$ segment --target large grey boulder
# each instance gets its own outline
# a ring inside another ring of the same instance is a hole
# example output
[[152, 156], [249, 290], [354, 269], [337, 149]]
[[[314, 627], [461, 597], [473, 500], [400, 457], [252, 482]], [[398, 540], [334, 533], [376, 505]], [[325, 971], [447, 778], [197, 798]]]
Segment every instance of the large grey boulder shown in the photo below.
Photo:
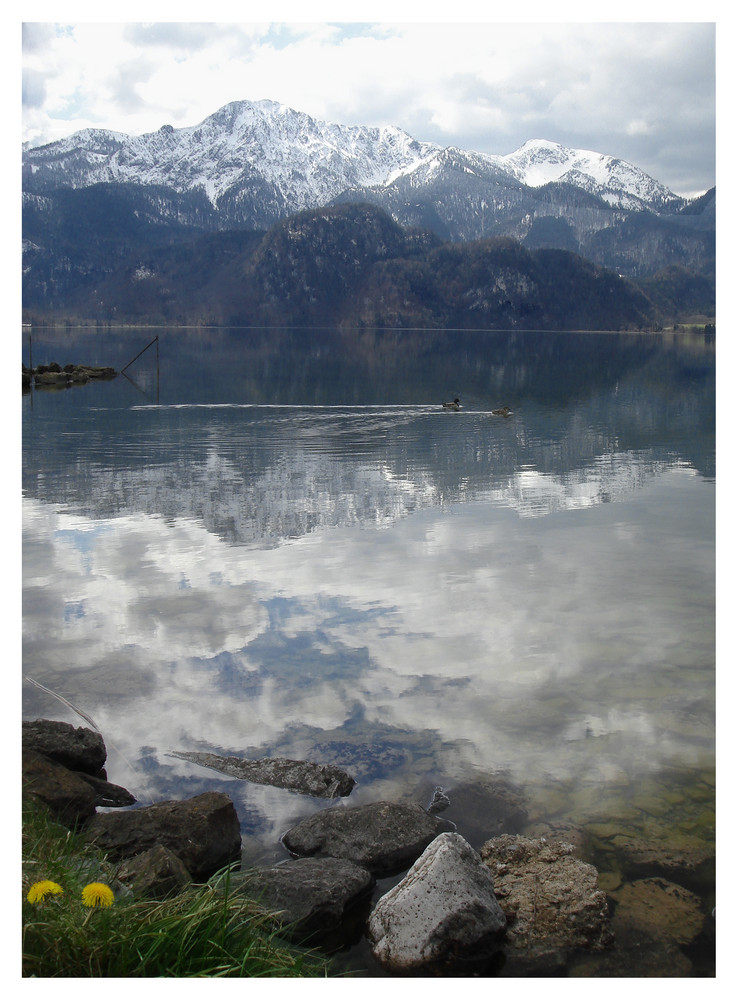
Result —
[[278, 757], [272, 758], [246, 759], [232, 756], [226, 757], [204, 752], [172, 751], [169, 756], [190, 761], [240, 779], [287, 789], [315, 797], [330, 798], [348, 796], [355, 785], [355, 779], [334, 765]]
[[225, 793], [207, 792], [184, 801], [167, 801], [136, 809], [96, 815], [87, 823], [86, 837], [114, 858], [129, 858], [159, 845], [167, 848], [180, 859], [195, 881], [204, 881], [217, 871], [240, 859], [241, 840], [239, 819], [232, 801]]
[[559, 974], [565, 969], [570, 956], [579, 949], [599, 950], [611, 945], [613, 938], [609, 920], [606, 894], [598, 888], [598, 874], [595, 867], [575, 858], [571, 845], [502, 834], [484, 844], [479, 853], [493, 874], [496, 895], [509, 920], [505, 945], [506, 973], [513, 975], [542, 975]]
[[447, 972], [465, 962], [487, 960], [500, 949], [500, 939], [506, 931], [506, 918], [495, 896], [493, 876], [476, 851], [458, 834], [444, 832], [432, 841], [401, 882], [380, 899], [368, 921], [368, 934], [376, 958], [390, 971], [399, 972], [419, 971], [427, 967], [445, 968]]
[[330, 858], [301, 858], [290, 860], [269, 868], [258, 869], [248, 874], [244, 884], [248, 894], [255, 897], [274, 914], [285, 936], [297, 941], [322, 937], [340, 926], [345, 915], [369, 895], [375, 883], [374, 877], [366, 870], [344, 859]]
[[22, 751], [33, 750], [63, 765], [73, 771], [79, 771], [95, 776], [99, 775], [105, 765], [107, 754], [102, 736], [91, 729], [82, 727], [76, 728], [68, 723], [42, 719], [31, 721], [23, 721], [22, 726]]
[[447, 829], [448, 825], [419, 806], [387, 802], [379, 802], [353, 808], [333, 807], [317, 812], [287, 832], [282, 839], [287, 850], [298, 857], [325, 856], [347, 859], [379, 876], [396, 873], [411, 865], [437, 835]]

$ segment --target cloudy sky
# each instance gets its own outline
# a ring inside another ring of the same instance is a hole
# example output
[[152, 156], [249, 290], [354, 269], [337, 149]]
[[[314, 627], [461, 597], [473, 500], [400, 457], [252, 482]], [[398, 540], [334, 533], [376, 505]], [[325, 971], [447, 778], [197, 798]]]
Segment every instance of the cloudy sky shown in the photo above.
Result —
[[[418, 139], [490, 153], [510, 153], [529, 138], [544, 138], [617, 156], [636, 164], [679, 194], [701, 193], [715, 183], [715, 23], [660, 21], [647, 1], [634, 8], [655, 20], [606, 23], [577, 19], [577, 4], [556, 5], [570, 21], [490, 21], [491, 6], [461, 2], [449, 8], [459, 20], [431, 20], [434, 4], [423, 7], [427, 22], [408, 19], [404, 1], [350, 5], [361, 21], [340, 20], [347, 5], [270, 3], [258, 10], [276, 18], [264, 23], [237, 21], [249, 8], [214, 3], [196, 6], [197, 13], [225, 19], [208, 22], [170, 21], [155, 1], [118, 8], [134, 16], [163, 17], [158, 21], [102, 22], [99, 8], [85, 16], [85, 5], [29, 3], [23, 7], [23, 139], [36, 144], [63, 137], [89, 125], [139, 135], [169, 123], [176, 127], [195, 125], [229, 101], [271, 99], [324, 120], [350, 124], [396, 124]], [[679, 3], [667, 5], [670, 12], [679, 15]], [[699, 13], [709, 18], [709, 3]]]

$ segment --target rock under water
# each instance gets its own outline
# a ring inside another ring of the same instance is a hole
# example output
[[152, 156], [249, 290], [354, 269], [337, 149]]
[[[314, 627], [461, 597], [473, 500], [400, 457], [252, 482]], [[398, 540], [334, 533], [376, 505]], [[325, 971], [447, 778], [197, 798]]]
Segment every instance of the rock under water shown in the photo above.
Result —
[[282, 758], [263, 758], [251, 760], [232, 756], [226, 757], [204, 752], [171, 751], [168, 755], [204, 766], [236, 778], [287, 789], [321, 798], [335, 798], [349, 795], [355, 784], [354, 779], [344, 771], [332, 765]]

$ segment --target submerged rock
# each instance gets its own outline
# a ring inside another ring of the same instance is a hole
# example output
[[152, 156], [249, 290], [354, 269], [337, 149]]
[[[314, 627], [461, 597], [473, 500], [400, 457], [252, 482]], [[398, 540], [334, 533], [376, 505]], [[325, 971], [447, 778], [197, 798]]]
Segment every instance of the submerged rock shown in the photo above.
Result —
[[248, 875], [243, 882], [244, 891], [255, 897], [275, 915], [284, 934], [293, 940], [302, 941], [312, 938], [321, 938], [340, 926], [346, 914], [369, 895], [376, 881], [367, 870], [344, 859], [332, 858], [301, 858], [290, 860], [269, 868], [258, 869]]
[[568, 957], [578, 949], [600, 950], [612, 944], [606, 896], [598, 887], [598, 873], [594, 867], [574, 857], [572, 846], [562, 843], [549, 843], [520, 836], [503, 835], [485, 843], [480, 856], [493, 872], [496, 895], [508, 918], [508, 931], [505, 944], [506, 968], [513, 975], [543, 975], [559, 973], [566, 967]]
[[699, 898], [681, 887], [661, 878], [639, 880], [610, 893], [615, 906], [611, 924], [615, 940], [612, 949], [596, 958], [580, 955], [568, 971], [573, 976], [623, 977], [634, 978], [687, 978], [701, 975], [685, 952], [685, 948], [699, 961], [700, 952], [706, 948], [713, 952], [708, 964], [714, 969], [714, 919], [705, 914]]
[[377, 875], [388, 875], [401, 871], [413, 863], [436, 836], [448, 829], [448, 825], [419, 806], [387, 802], [380, 802], [351, 808], [338, 807], [325, 809], [311, 816], [287, 832], [282, 838], [285, 846], [292, 854], [299, 856], [327, 856], [347, 859]]
[[488, 960], [500, 947], [500, 939], [506, 928], [506, 918], [495, 897], [493, 876], [479, 856], [459, 834], [443, 833], [433, 840], [410, 869], [404, 879], [381, 898], [369, 918], [368, 933], [375, 957], [389, 970], [397, 972], [420, 971], [427, 967], [442, 968], [447, 972], [455, 970], [465, 962]]
[[349, 795], [355, 784], [354, 779], [336, 766], [283, 758], [264, 758], [251, 760], [235, 757], [223, 757], [211, 753], [171, 751], [169, 756], [190, 761], [240, 779], [287, 789], [311, 796], [326, 798], [343, 797]]
[[645, 932], [670, 940], [679, 945], [689, 945], [702, 930], [705, 919], [700, 898], [685, 888], [661, 878], [646, 878], [627, 884], [613, 895], [617, 903], [613, 922], [615, 927], [624, 922]]
[[85, 837], [115, 858], [128, 858], [149, 850], [157, 845], [162, 845], [177, 855], [195, 880], [205, 880], [219, 870], [240, 859], [241, 838], [239, 821], [233, 802], [225, 793], [207, 792], [184, 801], [167, 801], [129, 811], [95, 815], [87, 824]]
[[[478, 848], [491, 837], [504, 833], [520, 833], [529, 819], [523, 792], [502, 774], [480, 774], [472, 780], [446, 784], [442, 790], [447, 801], [444, 818], [463, 827], [463, 834], [473, 847]], [[435, 811], [431, 802], [431, 811]]]
[[621, 835], [613, 837], [611, 842], [623, 873], [631, 878], [656, 875], [698, 889], [713, 888], [715, 883], [715, 867], [716, 863], [714, 846], [696, 839], [692, 840], [683, 837], [676, 843], [668, 843]]

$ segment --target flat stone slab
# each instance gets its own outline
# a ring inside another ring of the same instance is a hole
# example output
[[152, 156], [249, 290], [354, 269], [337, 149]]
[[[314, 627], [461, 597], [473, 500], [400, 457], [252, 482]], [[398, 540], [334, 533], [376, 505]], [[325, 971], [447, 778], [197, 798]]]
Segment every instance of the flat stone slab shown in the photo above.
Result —
[[210, 753], [200, 752], [171, 751], [168, 755], [204, 766], [236, 778], [253, 782], [287, 789], [311, 796], [325, 798], [343, 797], [349, 795], [355, 784], [354, 779], [336, 766], [283, 758], [263, 758], [251, 760], [232, 756], [224, 757]]
[[297, 942], [322, 937], [340, 927], [346, 913], [367, 897], [375, 884], [375, 879], [367, 870], [344, 859], [332, 858], [301, 858], [290, 860], [269, 868], [257, 869], [243, 880], [244, 891], [258, 899], [263, 906], [274, 913], [284, 934]]
[[500, 949], [500, 939], [506, 931], [506, 918], [495, 896], [493, 876], [476, 851], [457, 833], [443, 833], [433, 840], [400, 883], [381, 898], [369, 918], [368, 933], [375, 957], [392, 972], [420, 971], [426, 967], [435, 967], [448, 972], [462, 964], [489, 958]]
[[327, 856], [347, 859], [379, 876], [393, 874], [410, 866], [437, 835], [448, 830], [448, 824], [418, 806], [387, 802], [380, 802], [356, 807], [337, 807], [321, 810], [288, 831], [282, 838], [285, 847], [294, 855], [302, 857]]

